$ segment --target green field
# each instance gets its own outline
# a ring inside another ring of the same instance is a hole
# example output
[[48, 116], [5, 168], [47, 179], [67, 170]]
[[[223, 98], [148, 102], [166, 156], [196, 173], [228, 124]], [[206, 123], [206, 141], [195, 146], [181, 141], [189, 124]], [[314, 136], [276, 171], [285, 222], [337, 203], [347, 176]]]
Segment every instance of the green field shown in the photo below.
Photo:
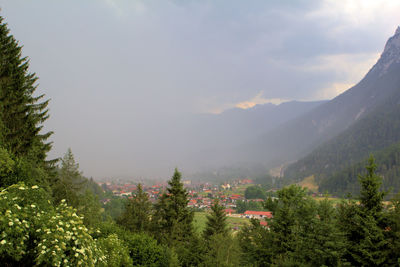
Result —
[[[196, 231], [200, 233], [204, 230], [206, 223], [207, 219], [206, 217], [207, 213], [205, 212], [195, 212], [194, 215], [194, 226]], [[245, 218], [229, 217], [227, 217], [228, 226], [232, 229], [237, 228], [239, 228], [245, 224], [249, 224], [250, 220]]]

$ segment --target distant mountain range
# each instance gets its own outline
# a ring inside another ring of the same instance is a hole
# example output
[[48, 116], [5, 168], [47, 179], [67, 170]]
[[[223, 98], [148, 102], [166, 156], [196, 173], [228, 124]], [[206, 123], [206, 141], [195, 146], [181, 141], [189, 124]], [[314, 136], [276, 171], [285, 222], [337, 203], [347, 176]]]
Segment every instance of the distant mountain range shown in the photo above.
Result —
[[182, 150], [186, 152], [183, 166], [191, 169], [204, 170], [217, 169], [222, 166], [235, 166], [236, 169], [239, 164], [244, 162], [261, 163], [256, 161], [241, 160], [239, 156], [243, 153], [240, 144], [246, 144], [251, 142], [266, 133], [285, 123], [294, 119], [303, 114], [307, 113], [327, 101], [302, 102], [296, 101], [290, 101], [278, 105], [270, 104], [257, 105], [252, 108], [246, 109], [235, 108], [226, 111], [220, 114], [208, 114], [192, 115], [183, 121], [185, 136], [181, 138], [185, 141]]
[[[295, 140], [305, 145], [297, 145], [306, 150], [312, 148], [312, 152], [293, 163], [284, 172], [285, 178], [291, 181], [298, 181], [313, 174], [323, 190], [342, 193], [350, 188], [343, 184], [344, 176], [336, 175], [347, 168], [354, 169], [355, 165], [359, 166], [371, 153], [386, 154], [385, 150], [400, 142], [400, 26], [396, 31], [394, 36], [387, 41], [384, 51], [378, 61], [361, 81], [355, 86], [331, 101], [324, 104], [297, 120], [286, 126], [286, 130], [294, 129], [297, 124], [301, 139]], [[400, 177], [390, 179], [392, 184], [395, 179], [400, 180]], [[350, 183], [358, 179], [353, 177]]]
[[[400, 26], [387, 42], [381, 57], [361, 81], [356, 85], [330, 101], [310, 102], [290, 102], [279, 105], [259, 105], [247, 110], [233, 109], [218, 115], [210, 114], [197, 116], [188, 120], [187, 136], [191, 137], [185, 146], [185, 160], [183, 165], [198, 172], [191, 176], [201, 179], [209, 177], [216, 179], [260, 175], [275, 167], [280, 166], [285, 183], [298, 182], [313, 174], [320, 188], [334, 192], [340, 192], [348, 188], [337, 174], [343, 171], [356, 168], [372, 153], [387, 155], [394, 155], [393, 149], [400, 140]], [[333, 187], [336, 184], [342, 184], [341, 189]], [[391, 176], [391, 183], [398, 178]], [[391, 152], [384, 152], [388, 148]]]

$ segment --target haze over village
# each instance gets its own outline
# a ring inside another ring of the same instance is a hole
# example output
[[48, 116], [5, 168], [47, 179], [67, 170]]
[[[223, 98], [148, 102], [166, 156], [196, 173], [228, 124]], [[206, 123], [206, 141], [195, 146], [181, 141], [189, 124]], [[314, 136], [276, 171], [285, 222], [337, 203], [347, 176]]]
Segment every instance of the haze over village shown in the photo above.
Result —
[[[24, 48], [23, 54], [29, 56], [32, 71], [40, 74], [38, 93], [44, 92], [51, 100], [49, 104], [51, 115], [45, 128], [55, 134], [50, 138], [54, 143], [49, 158], [59, 158], [71, 147], [85, 176], [97, 178], [168, 179], [176, 166], [189, 176], [209, 170], [217, 171], [222, 167], [262, 165], [265, 170], [295, 159], [284, 155], [278, 160], [271, 156], [279, 151], [267, 148], [263, 159], [253, 153], [253, 144], [277, 127], [314, 108], [317, 103], [303, 106], [290, 105], [290, 101], [313, 101], [330, 100], [359, 82], [379, 57], [387, 39], [392, 35], [399, 22], [397, 16], [400, 7], [396, 1], [331, 1], [257, 1], [250, 5], [242, 1], [231, 1], [228, 6], [224, 1], [128, 1], [122, 0], [52, 2], [41, 0], [33, 1], [0, 1], [9, 26]], [[295, 153], [294, 149], [281, 146], [286, 154]], [[274, 106], [286, 102], [286, 106]]]

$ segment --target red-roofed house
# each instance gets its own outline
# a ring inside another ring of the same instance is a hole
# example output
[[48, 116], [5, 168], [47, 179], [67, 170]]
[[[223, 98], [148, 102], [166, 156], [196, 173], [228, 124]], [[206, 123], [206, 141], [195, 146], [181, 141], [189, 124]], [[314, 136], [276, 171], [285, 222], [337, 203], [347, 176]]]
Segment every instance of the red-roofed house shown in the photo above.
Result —
[[197, 204], [197, 200], [195, 199], [190, 199], [188, 205], [189, 207], [193, 207]]
[[247, 211], [243, 214], [247, 217], [250, 218], [272, 218], [272, 212], [256, 211]]

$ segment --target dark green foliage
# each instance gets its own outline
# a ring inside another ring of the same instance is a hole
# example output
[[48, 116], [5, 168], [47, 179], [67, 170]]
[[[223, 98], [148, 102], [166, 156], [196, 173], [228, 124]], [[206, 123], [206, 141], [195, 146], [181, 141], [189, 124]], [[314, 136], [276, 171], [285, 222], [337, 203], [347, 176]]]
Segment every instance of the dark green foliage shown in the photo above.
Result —
[[0, 187], [5, 187], [15, 183], [22, 182], [32, 185], [42, 185], [49, 191], [49, 185], [48, 181], [51, 174], [51, 168], [54, 161], [46, 161], [46, 154], [51, 149], [51, 144], [45, 142], [50, 136], [52, 132], [46, 133], [41, 132], [43, 124], [48, 117], [47, 110], [48, 100], [40, 102], [44, 95], [34, 96], [37, 78], [35, 74], [29, 73], [29, 69], [28, 59], [22, 56], [22, 48], [10, 33], [1, 16], [0, 19], [0, 146], [1, 152], [0, 158], [5, 167], [0, 170]]
[[211, 212], [208, 216], [207, 214], [207, 219], [206, 226], [204, 230], [203, 235], [205, 239], [209, 239], [214, 235], [219, 234], [223, 235], [221, 236], [227, 235], [228, 231], [228, 226], [227, 226], [225, 209], [223, 206], [219, 205], [219, 201], [215, 200], [213, 205], [211, 207]]
[[78, 213], [84, 216], [84, 224], [89, 227], [96, 227], [94, 226], [101, 221], [101, 206], [97, 195], [93, 194], [92, 188], [97, 188], [93, 185], [94, 181], [90, 182], [87, 178], [83, 177], [79, 169], [79, 165], [75, 160], [70, 148], [61, 160], [61, 166], [58, 172], [57, 179], [53, 186], [53, 196], [55, 203], [60, 203], [63, 199], [71, 206], [77, 209]]
[[181, 266], [201, 266], [205, 259], [205, 255], [207, 252], [207, 245], [204, 239], [195, 233], [194, 233], [189, 241], [190, 242], [181, 242], [176, 245], [174, 249], [178, 256], [179, 261]]
[[188, 194], [181, 181], [181, 174], [176, 168], [174, 174], [168, 184], [167, 191], [161, 196], [155, 206], [155, 213], [152, 219], [152, 227], [151, 231], [154, 237], [162, 243], [175, 250], [178, 256], [180, 263], [184, 266], [191, 266], [197, 262], [201, 262], [203, 245], [200, 239], [197, 238], [193, 230], [193, 211], [187, 207], [188, 201]]
[[40, 102], [44, 95], [34, 96], [37, 78], [35, 74], [29, 72], [29, 63], [27, 58], [22, 56], [22, 48], [10, 33], [7, 27], [0, 16], [0, 117], [2, 133], [1, 134], [1, 145], [9, 151], [13, 156], [28, 158], [40, 164], [44, 164], [46, 158], [46, 154], [51, 148], [50, 143], [44, 143], [52, 133], [42, 133], [42, 124], [48, 117], [47, 111], [48, 100]]
[[243, 266], [270, 266], [272, 262], [274, 250], [269, 246], [273, 241], [273, 237], [268, 230], [261, 226], [259, 221], [256, 219], [252, 219], [250, 226], [243, 227], [239, 233], [238, 238], [241, 250], [243, 254], [240, 261]]
[[171, 266], [174, 261], [176, 256], [174, 251], [170, 249], [165, 246], [158, 244], [156, 240], [147, 234], [142, 232], [140, 233], [133, 233], [127, 230], [112, 222], [106, 222], [99, 224], [99, 232], [92, 233], [95, 238], [105, 238], [113, 234], [115, 234], [123, 241], [125, 246], [128, 248], [130, 257], [133, 261], [133, 266]]
[[159, 245], [156, 240], [149, 236], [144, 233], [139, 233], [135, 234], [129, 234], [123, 238], [128, 248], [133, 262], [133, 266], [168, 266], [168, 254], [163, 246]]
[[269, 174], [261, 174], [263, 175], [258, 175], [253, 179], [254, 183], [260, 186], [265, 190], [268, 190], [276, 188], [281, 188], [289, 184], [285, 184], [286, 181], [285, 180], [278, 177], [274, 177]]
[[[400, 188], [400, 180], [397, 178], [400, 172], [399, 156], [395, 154], [399, 154], [400, 130], [400, 118], [398, 115], [400, 111], [400, 105], [398, 105], [400, 98], [399, 90], [393, 90], [380, 105], [369, 114], [357, 121], [345, 131], [328, 142], [320, 146], [311, 153], [288, 167], [285, 171], [285, 180], [298, 181], [311, 175], [315, 175], [316, 180], [320, 187], [321, 192], [339, 193], [343, 195], [348, 192], [357, 193], [360, 188], [357, 182], [357, 173], [361, 172], [365, 164], [364, 161], [372, 152], [376, 155], [382, 168], [377, 171], [385, 176], [384, 184], [385, 190], [390, 187], [394, 187], [396, 191]], [[397, 145], [397, 153], [393, 150]], [[398, 82], [395, 88], [399, 88]]]
[[[320, 191], [328, 191], [334, 194], [343, 195], [346, 193], [350, 193], [356, 196], [360, 190], [360, 185], [358, 182], [358, 174], [365, 171], [365, 165], [368, 160], [367, 158], [357, 163], [347, 167], [342, 170], [336, 172], [324, 180], [320, 184]], [[397, 143], [375, 153], [377, 165], [378, 165], [376, 171], [379, 175], [385, 178], [382, 184], [384, 190], [388, 191], [390, 190], [393, 195], [399, 191], [400, 187], [400, 179], [398, 179], [400, 172], [400, 143]]]
[[246, 188], [245, 193], [245, 198], [248, 199], [266, 199], [266, 192], [261, 187], [257, 186], [250, 186]]
[[205, 255], [203, 261], [199, 266], [222, 266], [226, 267], [235, 266], [241, 266], [240, 263], [241, 251], [237, 239], [228, 234], [216, 234], [211, 236], [208, 243], [208, 249]]
[[388, 242], [388, 246], [387, 265], [391, 266], [395, 266], [399, 263], [400, 255], [400, 194], [398, 194], [391, 200], [391, 204], [388, 208], [388, 212], [385, 217], [387, 225], [384, 229], [385, 238]]
[[7, 150], [3, 148], [0, 148], [0, 177], [4, 178], [8, 176], [12, 171], [15, 163], [12, 159], [11, 156]]
[[86, 181], [79, 170], [79, 164], [75, 162], [71, 149], [68, 150], [61, 161], [61, 166], [58, 175], [57, 180], [53, 187], [53, 192], [56, 203], [58, 203], [63, 199], [65, 199], [69, 205], [76, 207], [79, 205], [79, 196], [82, 192], [84, 185]]
[[386, 252], [386, 240], [385, 242], [382, 229], [378, 227], [377, 221], [369, 214], [363, 211], [363, 209], [353, 201], [349, 201], [341, 204], [339, 207], [339, 217], [338, 224], [339, 228], [344, 234], [347, 240], [345, 253], [343, 258], [353, 266], [377, 266], [382, 265], [387, 257]]
[[354, 266], [379, 266], [384, 265], [388, 258], [389, 244], [385, 236], [384, 230], [388, 227], [384, 219], [382, 201], [385, 193], [379, 191], [381, 183], [381, 178], [375, 174], [376, 166], [372, 155], [366, 167], [368, 174], [358, 177], [361, 185], [360, 198], [360, 205], [350, 200], [339, 205], [339, 226], [341, 230], [345, 235], [347, 239], [345, 259]]
[[192, 223], [194, 214], [187, 206], [188, 203], [187, 192], [184, 188], [181, 179], [181, 174], [176, 168], [174, 174], [168, 184], [167, 192], [162, 195], [155, 207], [155, 213], [153, 222], [153, 230], [159, 240], [166, 243], [166, 244], [173, 245], [180, 242], [189, 242], [189, 241], [193, 234], [193, 227]]
[[1, 178], [2, 180], [0, 186], [8, 186], [19, 182], [23, 182], [29, 185], [41, 185], [42, 188], [49, 192], [51, 191], [49, 183], [49, 178], [51, 174], [48, 170], [38, 165], [34, 160], [30, 160], [27, 158], [21, 157], [19, 158], [9, 154], [10, 158], [13, 162], [8, 162], [8, 166], [12, 168], [11, 172]]
[[[266, 201], [266, 205], [273, 213], [273, 218], [268, 221], [269, 230], [261, 226], [258, 220], [254, 220], [252, 225], [244, 228], [242, 232], [239, 236], [241, 240], [240, 243], [242, 248], [245, 253], [245, 258], [256, 265], [267, 266], [274, 264], [281, 266], [319, 266], [323, 265], [332, 266], [338, 265], [343, 251], [343, 241], [335, 225], [335, 212], [330, 203], [326, 201], [319, 203], [309, 197], [306, 191], [298, 186], [293, 185], [285, 188], [277, 192], [279, 199]], [[295, 261], [296, 265], [292, 265]]]
[[104, 215], [105, 219], [108, 217], [116, 221], [116, 220], [122, 216], [122, 214], [124, 211], [128, 201], [126, 198], [112, 197], [109, 202], [104, 205]]
[[359, 181], [361, 186], [360, 197], [360, 202], [365, 211], [369, 213], [376, 218], [378, 218], [383, 207], [382, 203], [385, 193], [379, 191], [382, 183], [382, 178], [376, 175], [375, 171], [376, 171], [377, 166], [372, 155], [371, 155], [368, 161], [368, 165], [366, 166], [367, 174], [364, 176], [359, 176]]
[[236, 204], [237, 205], [236, 209], [237, 213], [243, 213], [248, 210], [255, 211], [264, 211], [265, 209], [262, 204], [262, 203], [254, 201], [237, 201]]
[[148, 198], [148, 194], [143, 191], [141, 184], [139, 184], [137, 188], [137, 192], [132, 199], [127, 200], [126, 204], [125, 209], [120, 218], [118, 218], [117, 223], [129, 230], [135, 232], [146, 232], [149, 230], [151, 213], [152, 213], [152, 206]]
[[83, 194], [79, 196], [79, 201], [80, 205], [78, 205], [77, 210], [78, 214], [83, 215], [84, 219], [83, 218], [83, 223], [89, 228], [95, 228], [100, 223], [102, 219], [101, 210], [101, 206], [97, 196], [93, 194], [91, 190], [87, 189]]

